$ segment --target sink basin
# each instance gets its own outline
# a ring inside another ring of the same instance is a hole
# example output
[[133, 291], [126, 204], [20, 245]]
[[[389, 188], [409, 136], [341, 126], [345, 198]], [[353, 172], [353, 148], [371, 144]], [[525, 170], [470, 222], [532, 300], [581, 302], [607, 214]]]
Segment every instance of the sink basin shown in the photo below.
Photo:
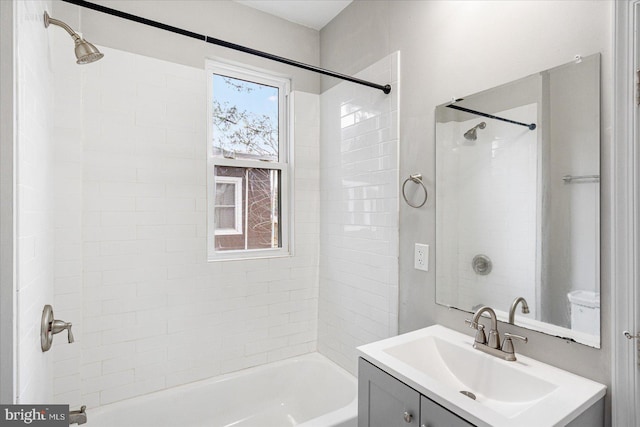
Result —
[[482, 426], [560, 426], [568, 423], [604, 396], [607, 388], [603, 385], [521, 355], [516, 362], [505, 361], [472, 348], [473, 338], [441, 326], [437, 325], [359, 347], [361, 356], [438, 403], [473, 423]]
[[557, 389], [558, 385], [537, 377], [525, 371], [513, 369], [508, 363], [503, 363], [495, 357], [490, 358], [469, 346], [460, 346], [434, 336], [427, 336], [409, 342], [391, 347], [383, 351], [404, 363], [428, 375], [437, 381], [453, 390], [471, 392], [479, 402], [500, 411], [507, 416], [514, 416], [528, 407], [531, 402], [542, 398]]

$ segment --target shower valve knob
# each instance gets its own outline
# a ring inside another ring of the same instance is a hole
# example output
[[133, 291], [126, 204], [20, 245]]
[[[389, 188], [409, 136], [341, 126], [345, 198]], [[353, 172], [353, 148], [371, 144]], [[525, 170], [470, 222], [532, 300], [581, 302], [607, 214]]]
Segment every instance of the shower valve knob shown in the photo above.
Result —
[[72, 323], [70, 322], [65, 322], [61, 320], [54, 320], [51, 325], [51, 330], [53, 334], [56, 334], [61, 332], [66, 329], [68, 333], [68, 342], [70, 343], [74, 343], [74, 339], [71, 328], [72, 328]]
[[53, 336], [65, 330], [67, 330], [69, 344], [74, 342], [74, 337], [72, 331], [72, 324], [73, 323], [55, 319], [51, 305], [45, 305], [42, 313], [40, 333], [41, 343], [41, 348], [44, 353], [51, 348], [53, 341]]

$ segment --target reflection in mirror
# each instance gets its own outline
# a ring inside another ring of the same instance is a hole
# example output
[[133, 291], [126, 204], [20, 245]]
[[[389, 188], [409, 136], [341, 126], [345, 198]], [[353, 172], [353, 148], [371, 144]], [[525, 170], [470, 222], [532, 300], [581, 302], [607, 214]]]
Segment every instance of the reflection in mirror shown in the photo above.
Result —
[[[600, 347], [600, 228], [599, 224], [600, 80], [600, 55], [596, 54], [513, 82], [436, 107], [436, 241], [438, 252], [436, 263], [436, 300], [440, 304], [469, 312], [487, 304], [495, 309], [503, 322], [515, 313], [514, 324], [596, 347]], [[526, 301], [529, 313], [522, 313], [523, 304], [514, 304], [520, 296]]]

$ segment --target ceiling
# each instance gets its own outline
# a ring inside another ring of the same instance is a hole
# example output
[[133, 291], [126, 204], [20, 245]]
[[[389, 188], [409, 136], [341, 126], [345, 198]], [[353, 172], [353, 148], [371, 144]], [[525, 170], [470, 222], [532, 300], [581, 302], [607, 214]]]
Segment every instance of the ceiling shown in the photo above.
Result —
[[234, 0], [237, 2], [245, 5], [299, 24], [318, 30], [322, 28], [351, 3], [352, 0]]

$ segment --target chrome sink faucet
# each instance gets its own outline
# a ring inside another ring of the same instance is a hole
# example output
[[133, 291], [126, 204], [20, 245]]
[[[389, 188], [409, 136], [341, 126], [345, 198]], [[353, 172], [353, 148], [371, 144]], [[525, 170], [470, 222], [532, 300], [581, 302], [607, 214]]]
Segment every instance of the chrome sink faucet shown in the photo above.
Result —
[[[497, 327], [497, 317], [495, 311], [491, 308], [487, 306], [482, 306], [474, 314], [472, 320], [465, 320], [471, 327], [477, 331], [474, 342], [473, 347], [479, 350], [508, 361], [515, 361], [516, 359], [512, 338], [518, 339], [526, 343], [529, 339], [518, 335], [507, 333], [504, 334], [505, 337], [502, 343], [500, 343]], [[484, 332], [484, 325], [479, 323], [480, 318], [484, 312], [489, 314], [491, 323], [488, 340]]]

